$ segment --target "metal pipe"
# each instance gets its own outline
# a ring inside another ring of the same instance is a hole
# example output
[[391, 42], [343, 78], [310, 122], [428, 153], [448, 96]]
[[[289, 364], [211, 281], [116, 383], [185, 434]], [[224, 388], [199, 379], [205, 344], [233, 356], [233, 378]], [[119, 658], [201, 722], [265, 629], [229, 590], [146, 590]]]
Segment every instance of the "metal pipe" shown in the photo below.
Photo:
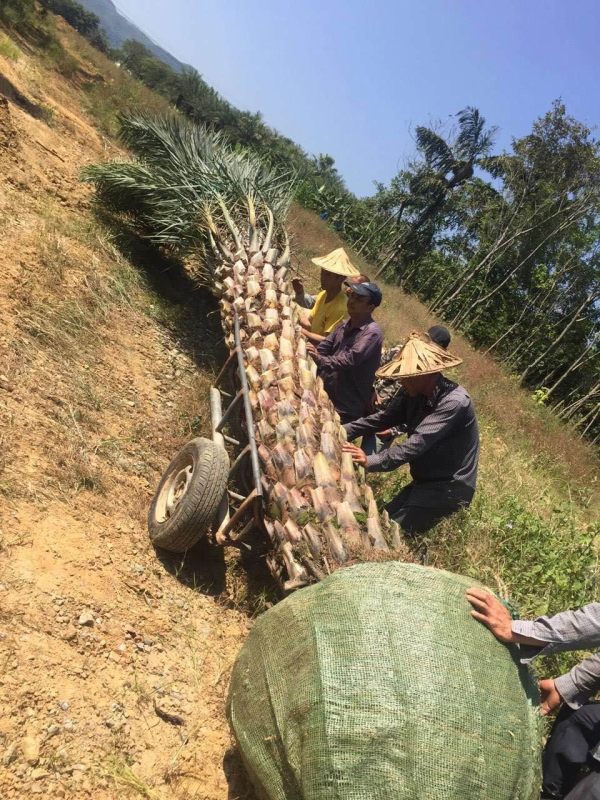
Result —
[[243, 394], [244, 409], [245, 413], [247, 432], [250, 448], [250, 455], [256, 496], [262, 496], [261, 475], [260, 465], [258, 456], [252, 412], [249, 396], [249, 392], [242, 352], [240, 334], [240, 326], [238, 314], [234, 311], [234, 337], [238, 359], [238, 374]]
[[[221, 396], [219, 390], [215, 387], [210, 387], [210, 400], [212, 439], [215, 444], [225, 450], [225, 445], [223, 435], [217, 430], [222, 417], [222, 413]], [[218, 530], [228, 523], [230, 518], [229, 501], [227, 493], [224, 493], [220, 503], [215, 522]]]
[[232, 465], [229, 474], [231, 478], [235, 473], [239, 467], [244, 458], [249, 455], [251, 450], [250, 445], [246, 445], [242, 451], [239, 454]]
[[215, 386], [218, 387], [220, 383], [226, 375], [227, 371], [232, 365], [236, 357], [236, 350], [234, 349], [230, 354], [222, 368], [219, 373], [215, 381]]
[[235, 409], [243, 399], [243, 389], [240, 390], [226, 409], [219, 422], [216, 429], [219, 432], [221, 432], [223, 427], [226, 423]]
[[256, 489], [253, 489], [251, 493], [245, 499], [226, 524], [220, 526], [215, 535], [215, 539], [217, 543], [222, 545], [227, 543], [230, 538], [228, 535], [230, 530], [234, 528], [237, 523], [247, 511], [248, 507], [254, 503], [257, 497]]

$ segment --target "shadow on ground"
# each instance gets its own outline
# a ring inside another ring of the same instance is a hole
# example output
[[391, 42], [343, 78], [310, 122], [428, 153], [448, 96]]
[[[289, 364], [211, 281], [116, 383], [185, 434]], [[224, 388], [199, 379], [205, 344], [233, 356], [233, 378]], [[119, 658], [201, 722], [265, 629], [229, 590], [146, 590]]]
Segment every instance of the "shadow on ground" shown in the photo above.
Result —
[[[115, 216], [97, 207], [94, 211], [99, 222], [111, 230], [114, 245], [125, 258], [142, 273], [155, 295], [165, 303], [159, 319], [168, 329], [179, 349], [186, 353], [199, 369], [218, 373], [229, 353], [224, 343], [218, 303], [208, 289], [200, 288], [186, 272], [180, 260], [166, 254], [134, 233]], [[188, 587], [217, 598], [224, 604], [253, 616], [263, 611], [279, 598], [278, 591], [266, 564], [267, 544], [265, 535], [257, 529], [246, 539], [250, 547], [241, 546], [239, 550], [231, 549], [226, 560], [223, 548], [214, 545], [205, 537], [183, 555], [157, 550], [157, 556], [167, 571]], [[251, 485], [236, 488], [246, 494], [251, 490]], [[227, 579], [228, 570], [230, 575], [229, 587]]]
[[223, 769], [228, 785], [228, 791], [227, 800], [258, 800], [250, 782], [238, 748], [233, 746], [226, 753], [223, 760]]
[[196, 545], [184, 553], [172, 553], [157, 548], [155, 552], [158, 559], [166, 570], [185, 586], [210, 596], [219, 597], [223, 595], [226, 589], [226, 567], [223, 548], [210, 543], [204, 536]]
[[35, 119], [47, 121], [49, 113], [48, 109], [42, 105], [34, 103], [15, 86], [5, 76], [0, 74], [0, 95], [4, 95], [9, 100]]
[[96, 220], [111, 231], [113, 243], [119, 252], [141, 273], [160, 302], [156, 317], [169, 331], [178, 347], [190, 357], [199, 369], [218, 372], [228, 355], [223, 336], [218, 301], [207, 288], [200, 287], [186, 271], [180, 259], [169, 255], [136, 234], [115, 216], [97, 207], [95, 211]]
[[280, 599], [281, 595], [266, 563], [267, 545], [262, 534], [257, 529], [250, 540], [252, 547], [226, 548], [213, 544], [206, 536], [185, 553], [172, 553], [157, 548], [155, 552], [164, 569], [176, 578], [179, 582], [193, 590], [216, 598], [224, 606], [235, 609], [251, 617], [263, 612]]

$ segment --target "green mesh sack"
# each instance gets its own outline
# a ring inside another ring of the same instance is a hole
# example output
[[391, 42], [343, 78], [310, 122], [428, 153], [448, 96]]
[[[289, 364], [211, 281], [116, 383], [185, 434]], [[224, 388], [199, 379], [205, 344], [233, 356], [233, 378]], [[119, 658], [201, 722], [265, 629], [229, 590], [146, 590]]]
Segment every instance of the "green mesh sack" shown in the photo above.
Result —
[[443, 571], [397, 562], [384, 562], [339, 570], [322, 582], [295, 593], [262, 615], [256, 622], [233, 668], [227, 712], [246, 767], [259, 797], [271, 800], [493, 800], [530, 800], [539, 794], [539, 761], [540, 737], [536, 684], [527, 668], [518, 665], [514, 650], [503, 645], [470, 616], [465, 590], [475, 582]]

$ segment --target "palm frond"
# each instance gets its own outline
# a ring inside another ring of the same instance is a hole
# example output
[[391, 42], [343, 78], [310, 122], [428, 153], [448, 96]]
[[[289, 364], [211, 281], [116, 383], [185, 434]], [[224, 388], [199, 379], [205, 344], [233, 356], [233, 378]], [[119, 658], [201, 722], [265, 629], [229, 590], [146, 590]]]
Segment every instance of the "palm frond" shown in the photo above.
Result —
[[459, 132], [455, 144], [455, 151], [458, 158], [472, 162], [479, 157], [487, 155], [493, 143], [497, 128], [493, 127], [486, 130], [485, 126], [486, 122], [484, 117], [480, 113], [478, 109], [469, 106], [458, 112]]
[[211, 235], [221, 247], [229, 248], [239, 231], [247, 228], [249, 203], [254, 207], [257, 224], [267, 228], [272, 212], [280, 237], [284, 239], [283, 226], [291, 200], [295, 176], [269, 168], [257, 155], [231, 147], [222, 136], [174, 115], [159, 117], [137, 114], [121, 116], [120, 121], [120, 138], [134, 154], [137, 160], [90, 166], [84, 170], [83, 180], [95, 184], [98, 198], [114, 211], [126, 214], [142, 235], [159, 244], [168, 244], [184, 251], [197, 247], [200, 242], [208, 246]]
[[455, 163], [455, 158], [450, 147], [444, 139], [432, 130], [426, 127], [418, 126], [415, 131], [418, 148], [423, 154], [428, 165], [444, 174], [452, 171]]

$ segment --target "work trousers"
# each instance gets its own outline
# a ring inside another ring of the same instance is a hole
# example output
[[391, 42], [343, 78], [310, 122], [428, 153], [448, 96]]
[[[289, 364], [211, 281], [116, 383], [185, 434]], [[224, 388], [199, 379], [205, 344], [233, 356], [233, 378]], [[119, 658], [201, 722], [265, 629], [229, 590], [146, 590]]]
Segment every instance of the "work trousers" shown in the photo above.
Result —
[[405, 533], [409, 535], [416, 535], [425, 533], [433, 527], [444, 518], [467, 506], [468, 502], [447, 502], [441, 505], [429, 504], [427, 495], [419, 491], [415, 484], [411, 483], [395, 496], [385, 508], [391, 518], [397, 522]]
[[566, 796], [564, 800], [600, 800], [600, 772], [592, 772], [577, 783], [574, 789]]
[[585, 767], [589, 766], [600, 771], [600, 763], [593, 758], [592, 752], [600, 742], [600, 702], [590, 702], [575, 711], [567, 706], [563, 707], [557, 717], [543, 755], [543, 786], [545, 794], [550, 797], [565, 798], [568, 794], [569, 800], [586, 797], [586, 800], [596, 798], [600, 799], [600, 776], [591, 776], [586, 780], [592, 788], [592, 794], [576, 794], [580, 791], [578, 782]]

